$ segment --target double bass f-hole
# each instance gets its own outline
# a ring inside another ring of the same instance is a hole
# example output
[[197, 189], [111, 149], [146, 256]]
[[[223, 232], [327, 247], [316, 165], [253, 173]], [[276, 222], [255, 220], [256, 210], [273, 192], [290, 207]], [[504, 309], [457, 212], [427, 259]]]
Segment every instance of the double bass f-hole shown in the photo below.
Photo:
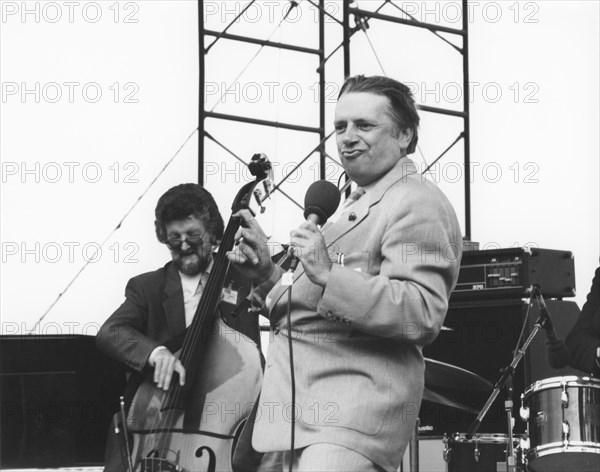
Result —
[[[227, 254], [233, 247], [236, 233], [242, 221], [240, 217], [230, 217], [194, 317], [186, 332], [177, 355], [186, 371], [186, 385], [182, 387], [173, 380], [167, 392], [157, 388], [150, 379], [140, 385], [132, 401], [123, 430], [124, 438], [130, 433], [133, 439], [128, 465], [130, 472], [154, 472], [225, 471], [232, 470], [232, 461], [235, 444], [245, 422], [258, 395], [262, 378], [260, 351], [251, 339], [242, 333], [230, 334], [217, 312], [229, 265]], [[256, 187], [268, 177], [272, 166], [264, 154], [254, 154], [248, 167], [255, 180], [244, 185], [236, 195], [232, 207], [233, 214], [243, 209], [249, 209]], [[266, 183], [262, 189], [271, 189]]]
[[[182, 466], [178, 465], [180, 462], [179, 454], [175, 453], [175, 451], [167, 451], [168, 453], [172, 453], [174, 455], [173, 459], [165, 458], [164, 456], [165, 451], [154, 450], [149, 452], [147, 456], [139, 460], [139, 468], [140, 472], [185, 472]], [[201, 458], [205, 453], [208, 457], [208, 463], [207, 472], [214, 472], [216, 469], [216, 454], [210, 447], [202, 446], [196, 450], [195, 455], [196, 458]]]

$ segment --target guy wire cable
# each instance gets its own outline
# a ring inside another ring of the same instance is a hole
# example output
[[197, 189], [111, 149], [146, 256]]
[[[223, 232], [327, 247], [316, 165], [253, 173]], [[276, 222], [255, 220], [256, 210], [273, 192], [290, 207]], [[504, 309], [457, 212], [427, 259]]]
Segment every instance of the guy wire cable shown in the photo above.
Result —
[[[210, 112], [213, 112], [217, 106], [221, 103], [223, 98], [239, 80], [240, 78], [249, 67], [253, 63], [257, 56], [261, 53], [265, 46], [263, 43], [256, 52], [245, 65], [234, 79], [229, 87], [227, 87], [225, 91], [221, 93], [220, 97], [210, 110]], [[292, 9], [298, 7], [298, 2], [292, 0], [288, 9], [277, 25], [269, 35], [264, 41], [264, 43], [268, 42], [272, 37], [281, 27], [281, 26], [288, 16]]]
[[197, 126], [188, 136], [173, 155], [158, 173], [151, 181], [143, 192], [125, 213], [112, 231], [110, 231], [103, 241], [96, 249], [92, 257], [88, 259], [51, 304], [36, 322], [31, 330], [26, 334], [33, 334], [40, 324], [58, 302], [62, 296], [66, 293], [88, 265], [93, 261], [98, 253], [110, 239], [117, 230], [121, 228], [122, 225], [142, 199], [174, 160], [192, 137], [198, 130]]

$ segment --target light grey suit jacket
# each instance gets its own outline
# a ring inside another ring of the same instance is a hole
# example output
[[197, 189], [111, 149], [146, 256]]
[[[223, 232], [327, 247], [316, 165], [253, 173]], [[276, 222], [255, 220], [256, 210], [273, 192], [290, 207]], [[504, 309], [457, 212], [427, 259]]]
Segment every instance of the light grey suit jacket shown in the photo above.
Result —
[[[424, 180], [411, 160], [404, 158], [376, 183], [367, 187], [367, 193], [332, 225], [322, 228], [332, 260], [342, 262], [334, 264], [325, 289], [312, 283], [299, 267], [293, 285], [291, 307], [294, 366], [296, 381], [296, 448], [323, 442], [343, 445], [364, 455], [388, 471], [396, 471], [413, 430], [424, 388], [424, 363], [421, 349], [437, 336], [446, 314], [449, 296], [457, 280], [462, 246], [461, 232], [453, 208], [443, 193], [432, 183]], [[291, 424], [291, 388], [286, 317], [288, 294], [278, 283], [270, 293], [272, 333], [253, 441], [254, 447], [260, 451], [289, 450]]]

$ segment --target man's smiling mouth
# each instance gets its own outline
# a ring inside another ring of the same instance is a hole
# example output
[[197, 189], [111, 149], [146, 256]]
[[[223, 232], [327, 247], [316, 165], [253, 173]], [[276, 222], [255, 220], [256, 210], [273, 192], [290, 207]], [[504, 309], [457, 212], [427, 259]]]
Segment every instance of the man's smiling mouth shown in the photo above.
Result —
[[342, 153], [341, 153], [344, 158], [348, 158], [352, 159], [357, 157], [363, 153], [365, 151], [363, 150], [352, 150], [350, 151], [342, 151]]

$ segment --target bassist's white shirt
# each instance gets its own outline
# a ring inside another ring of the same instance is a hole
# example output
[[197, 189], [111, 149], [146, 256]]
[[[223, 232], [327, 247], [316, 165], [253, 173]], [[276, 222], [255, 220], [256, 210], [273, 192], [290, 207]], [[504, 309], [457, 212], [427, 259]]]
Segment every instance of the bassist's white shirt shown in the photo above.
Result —
[[[183, 296], [186, 328], [190, 326], [196, 311], [204, 289], [206, 285], [214, 260], [212, 259], [207, 269], [203, 272], [194, 276], [189, 276], [180, 272], [179, 273], [181, 281]], [[148, 363], [152, 366], [155, 366], [155, 356], [158, 351], [165, 349], [168, 349], [164, 346], [157, 346], [151, 353], [148, 359]]]

